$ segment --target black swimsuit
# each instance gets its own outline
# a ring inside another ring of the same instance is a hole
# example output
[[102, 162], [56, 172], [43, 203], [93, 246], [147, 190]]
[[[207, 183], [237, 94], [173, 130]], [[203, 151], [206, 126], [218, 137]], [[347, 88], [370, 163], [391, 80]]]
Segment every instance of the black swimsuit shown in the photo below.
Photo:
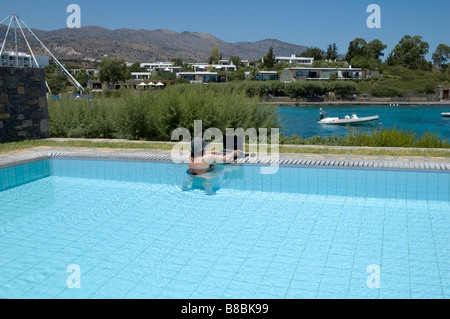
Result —
[[[214, 166], [215, 165], [211, 164], [210, 165], [208, 168], [202, 169], [189, 168], [188, 172], [192, 175], [201, 175], [212, 171], [213, 169], [214, 171]], [[200, 173], [197, 171], [201, 171]]]

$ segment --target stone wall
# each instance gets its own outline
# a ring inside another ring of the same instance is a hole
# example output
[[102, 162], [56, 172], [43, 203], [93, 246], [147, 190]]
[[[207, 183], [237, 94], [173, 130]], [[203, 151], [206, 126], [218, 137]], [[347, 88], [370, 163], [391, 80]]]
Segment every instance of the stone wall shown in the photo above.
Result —
[[50, 136], [49, 131], [49, 125], [45, 79], [45, 69], [33, 68], [0, 67], [0, 142], [18, 141], [28, 139], [48, 138]]

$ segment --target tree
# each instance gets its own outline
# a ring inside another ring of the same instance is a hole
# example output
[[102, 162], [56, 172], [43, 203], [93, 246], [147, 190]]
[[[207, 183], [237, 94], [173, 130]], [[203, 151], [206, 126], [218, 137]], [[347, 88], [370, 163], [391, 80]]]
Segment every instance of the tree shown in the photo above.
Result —
[[67, 79], [66, 75], [58, 74], [51, 77], [47, 77], [46, 81], [50, 89], [52, 94], [56, 94], [65, 93], [67, 90]]
[[161, 72], [156, 72], [156, 74], [151, 76], [150, 79], [153, 81], [175, 81], [176, 79], [176, 74], [172, 72], [167, 72], [159, 73]]
[[301, 57], [311, 57], [315, 59], [313, 60], [323, 60], [325, 55], [325, 52], [321, 49], [317, 47], [312, 47], [307, 49], [300, 54]]
[[387, 45], [383, 44], [380, 40], [376, 39], [375, 39], [367, 43], [367, 44], [364, 49], [364, 53], [367, 58], [372, 59], [376, 59], [380, 61], [380, 57], [385, 55], [381, 52], [387, 48]]
[[447, 61], [450, 60], [450, 47], [444, 44], [439, 44], [436, 50], [432, 55], [433, 63], [437, 69], [440, 69], [444, 71], [447, 69], [448, 65]]
[[211, 55], [209, 59], [209, 64], [218, 63], [219, 59], [220, 61], [220, 55], [218, 47], [214, 46], [211, 50]]
[[87, 86], [89, 80], [89, 76], [85, 69], [82, 69], [81, 71], [74, 75], [74, 78], [79, 82], [82, 87], [86, 87], [86, 84]]
[[332, 72], [330, 75], [329, 79], [327, 80], [330, 82], [331, 82], [335, 81], [339, 79], [338, 73], [336, 72]]
[[338, 52], [337, 48], [336, 43], [334, 43], [329, 45], [326, 54], [326, 59], [331, 60], [336, 60], [338, 57]]
[[148, 70], [143, 67], [141, 67], [139, 62], [137, 62], [133, 63], [129, 68], [129, 71], [132, 72], [148, 72], [146, 71]]
[[238, 56], [233, 56], [229, 59], [236, 67], [240, 67], [239, 66], [241, 62], [241, 58]]
[[61, 73], [58, 68], [55, 64], [52, 63], [45, 67], [46, 77], [46, 81], [50, 88], [52, 94], [58, 94], [66, 92], [67, 88], [67, 77]]
[[365, 56], [354, 56], [350, 62], [349, 60], [350, 65], [361, 68], [369, 70], [379, 70], [382, 64], [380, 60], [374, 58], [370, 58]]
[[181, 67], [182, 72], [188, 72], [192, 71], [192, 67], [189, 66], [189, 64], [185, 64], [181, 58], [173, 58], [171, 61], [175, 67], [176, 66]]
[[269, 69], [273, 68], [276, 63], [276, 58], [273, 52], [273, 47], [270, 47], [268, 52], [263, 58], [263, 63], [262, 61], [263, 66]]
[[172, 65], [182, 67], [184, 66], [183, 60], [180, 58], [175, 58], [170, 61], [174, 64]]
[[346, 61], [349, 62], [355, 57], [358, 56], [365, 56], [365, 49], [367, 44], [366, 40], [365, 40], [361, 38], [356, 38], [349, 43], [348, 51], [345, 57]]
[[126, 65], [125, 60], [121, 59], [109, 58], [103, 58], [100, 63], [99, 72], [100, 81], [104, 82], [113, 83], [124, 81], [131, 78], [131, 73]]
[[428, 42], [422, 41], [422, 37], [417, 35], [413, 37], [405, 35], [395, 47], [388, 57], [387, 60], [388, 65], [392, 66], [397, 65], [403, 66], [412, 69], [420, 69], [418, 68], [427, 69], [428, 67], [428, 63], [425, 58], [425, 56], [428, 52], [429, 48]]
[[317, 68], [344, 68], [347, 66], [346, 62], [340, 61], [331, 61], [319, 60], [315, 60], [312, 65], [312, 67]]
[[249, 68], [241, 68], [234, 72], [229, 72], [228, 75], [228, 79], [230, 82], [237, 81], [245, 81], [246, 79], [246, 72], [248, 72], [252, 70]]
[[360, 58], [363, 57], [367, 59], [373, 59], [380, 60], [380, 57], [385, 55], [381, 52], [388, 47], [380, 41], [381, 40], [376, 39], [367, 43], [364, 39], [360, 38], [356, 38], [349, 43], [348, 51], [345, 58], [349, 62], [356, 57]]
[[356, 38], [349, 43], [348, 51], [346, 55], [346, 61], [350, 63], [353, 66], [364, 68], [364, 69], [377, 70], [380, 68], [381, 64], [380, 56], [384, 55], [382, 52], [387, 46], [380, 41], [381, 40], [376, 39], [368, 43], [362, 38]]

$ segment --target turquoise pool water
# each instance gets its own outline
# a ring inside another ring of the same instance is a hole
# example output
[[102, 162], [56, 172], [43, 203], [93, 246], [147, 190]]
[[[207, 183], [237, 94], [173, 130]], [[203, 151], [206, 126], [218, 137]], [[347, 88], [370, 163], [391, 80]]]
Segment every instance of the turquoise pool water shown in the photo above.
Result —
[[0, 297], [5, 298], [450, 298], [450, 200], [449, 196], [450, 174], [438, 172], [365, 170], [358, 169], [282, 167], [276, 175], [260, 175], [258, 166], [224, 166], [213, 180], [188, 179], [185, 165], [162, 163], [61, 159], [50, 159], [0, 170]]
[[[450, 105], [444, 106], [382, 106], [372, 105], [368, 106], [352, 105], [347, 106], [313, 106], [291, 107], [279, 107], [278, 112], [282, 126], [280, 132], [288, 136], [295, 134], [299, 135], [304, 138], [315, 136], [345, 136], [349, 133], [345, 126], [322, 125], [317, 124], [317, 120], [319, 116], [319, 108], [323, 107], [331, 117], [338, 117], [342, 118], [355, 112], [360, 117], [366, 116], [379, 115], [383, 128], [390, 129], [394, 127], [398, 129], [405, 129], [412, 130], [420, 136], [427, 131], [436, 132], [441, 138], [450, 140], [450, 118], [441, 117], [441, 112], [450, 112]], [[370, 132], [373, 130], [373, 126], [358, 127], [364, 131]]]

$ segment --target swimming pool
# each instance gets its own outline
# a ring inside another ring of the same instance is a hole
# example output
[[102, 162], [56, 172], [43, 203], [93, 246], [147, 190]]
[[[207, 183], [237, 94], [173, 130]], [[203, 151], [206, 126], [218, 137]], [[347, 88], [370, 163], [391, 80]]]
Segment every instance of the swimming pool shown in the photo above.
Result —
[[185, 165], [159, 162], [51, 158], [0, 169], [0, 297], [7, 298], [450, 298], [450, 255], [448, 250], [450, 239], [450, 176], [448, 172], [282, 166], [275, 175], [261, 175], [257, 165], [222, 165], [217, 176], [209, 180], [187, 177]]

